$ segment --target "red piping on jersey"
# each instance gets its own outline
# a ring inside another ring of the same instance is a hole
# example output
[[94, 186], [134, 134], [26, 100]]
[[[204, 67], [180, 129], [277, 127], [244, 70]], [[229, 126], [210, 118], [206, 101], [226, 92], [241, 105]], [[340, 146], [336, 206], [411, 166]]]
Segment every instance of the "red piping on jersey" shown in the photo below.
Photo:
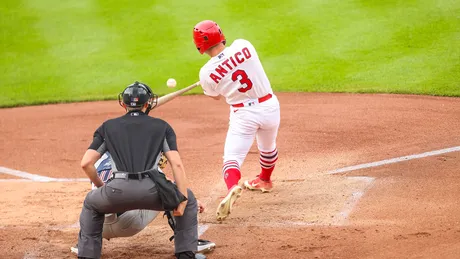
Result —
[[[266, 101], [272, 98], [272, 94], [267, 94], [267, 95], [260, 98], [258, 98], [258, 103], [261, 103]], [[244, 103], [240, 103], [238, 104], [234, 104], [231, 106], [236, 107], [243, 107], [245, 106]]]

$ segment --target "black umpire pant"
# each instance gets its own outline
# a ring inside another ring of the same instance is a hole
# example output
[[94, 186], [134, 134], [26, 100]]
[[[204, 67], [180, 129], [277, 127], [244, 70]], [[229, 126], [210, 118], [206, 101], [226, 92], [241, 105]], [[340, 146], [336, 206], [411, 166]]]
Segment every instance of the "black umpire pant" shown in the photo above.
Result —
[[[78, 256], [83, 257], [99, 259], [101, 257], [102, 243], [102, 232], [104, 220], [106, 213], [119, 213], [135, 209], [146, 209], [162, 211], [160, 199], [156, 189], [155, 183], [149, 178], [137, 179], [127, 179], [114, 179], [103, 186], [97, 189], [90, 191], [85, 198], [80, 217], [80, 231], [78, 241]], [[191, 190], [188, 190], [188, 202], [183, 216], [175, 217], [176, 224], [175, 235], [175, 253], [187, 251], [196, 251], [198, 237], [197, 202]]]

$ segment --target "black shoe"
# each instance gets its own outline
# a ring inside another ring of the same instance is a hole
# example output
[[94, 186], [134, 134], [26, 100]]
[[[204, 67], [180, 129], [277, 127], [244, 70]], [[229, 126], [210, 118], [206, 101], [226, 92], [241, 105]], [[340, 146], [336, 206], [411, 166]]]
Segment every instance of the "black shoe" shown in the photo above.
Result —
[[198, 239], [198, 241], [197, 252], [202, 253], [206, 253], [211, 251], [214, 250], [214, 249], [216, 245], [215, 243], [208, 240]]
[[195, 258], [195, 254], [191, 251], [187, 251], [185, 252], [177, 253], [175, 254], [177, 259], [193, 259]]

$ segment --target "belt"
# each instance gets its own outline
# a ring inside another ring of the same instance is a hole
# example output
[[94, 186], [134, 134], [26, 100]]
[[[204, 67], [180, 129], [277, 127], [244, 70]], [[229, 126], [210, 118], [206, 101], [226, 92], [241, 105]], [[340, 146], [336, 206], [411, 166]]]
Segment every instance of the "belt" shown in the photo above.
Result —
[[[237, 104], [233, 104], [232, 107], [240, 107], [251, 106], [255, 105], [255, 101], [250, 101], [252, 102], [241, 103]], [[268, 94], [262, 97], [257, 99], [257, 103], [261, 103], [266, 101], [272, 98], [272, 94]]]
[[112, 175], [112, 179], [131, 179], [140, 180], [145, 178], [149, 178], [150, 177], [148, 173], [136, 173], [118, 172], [114, 172]]

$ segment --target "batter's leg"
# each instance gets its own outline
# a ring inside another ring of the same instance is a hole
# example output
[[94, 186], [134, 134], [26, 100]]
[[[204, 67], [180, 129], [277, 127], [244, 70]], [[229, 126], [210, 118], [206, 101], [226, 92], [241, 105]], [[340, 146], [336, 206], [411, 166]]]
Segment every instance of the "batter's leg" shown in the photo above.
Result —
[[[153, 220], [159, 213], [158, 211], [141, 209], [143, 210], [133, 210], [127, 211], [117, 217], [115, 221], [111, 222], [109, 217], [105, 217], [103, 232], [103, 238], [108, 239], [120, 237], [128, 237], [133, 236], [137, 234], [142, 231], [145, 227], [153, 221]], [[116, 215], [115, 213], [111, 215]]]
[[257, 140], [259, 152], [259, 160], [261, 167], [261, 171], [259, 175], [259, 179], [266, 181], [271, 181], [271, 175], [275, 167], [276, 162], [278, 159], [278, 151], [276, 145], [276, 140], [278, 128], [273, 128], [271, 129], [260, 129], [257, 134]]
[[219, 204], [216, 213], [217, 220], [222, 221], [231, 213], [232, 207], [235, 202], [240, 196], [242, 192], [242, 188], [238, 185], [241, 178], [241, 174], [240, 169], [254, 140], [258, 125], [250, 116], [254, 115], [247, 111], [241, 110], [237, 110], [239, 114], [231, 116], [229, 129], [228, 130], [224, 150], [224, 162], [222, 171], [225, 183], [226, 183], [228, 190], [227, 194]]
[[[231, 119], [230, 125], [227, 134], [224, 149], [223, 164], [222, 173], [228, 189], [229, 190], [238, 183], [241, 178], [241, 174], [240, 169], [254, 141], [255, 135], [258, 127], [257, 123], [246, 118], [246, 121], [242, 118], [234, 116]], [[237, 112], [243, 112], [242, 110]]]
[[265, 116], [259, 129], [256, 136], [257, 140], [258, 148], [260, 153], [260, 157], [259, 159], [261, 167], [261, 172], [259, 178], [264, 181], [271, 182], [271, 175], [275, 167], [276, 162], [278, 158], [278, 152], [276, 142], [279, 127], [280, 123], [280, 111], [278, 102], [274, 102], [276, 103], [271, 108], [264, 111]]
[[260, 190], [263, 192], [268, 192], [272, 190], [273, 186], [271, 180], [271, 176], [275, 167], [276, 162], [278, 159], [278, 152], [276, 142], [280, 120], [280, 115], [279, 108], [273, 108], [275, 109], [263, 111], [265, 115], [261, 126], [256, 135], [259, 152], [259, 160], [261, 167], [261, 173], [254, 179], [244, 183], [245, 187], [251, 190]]

